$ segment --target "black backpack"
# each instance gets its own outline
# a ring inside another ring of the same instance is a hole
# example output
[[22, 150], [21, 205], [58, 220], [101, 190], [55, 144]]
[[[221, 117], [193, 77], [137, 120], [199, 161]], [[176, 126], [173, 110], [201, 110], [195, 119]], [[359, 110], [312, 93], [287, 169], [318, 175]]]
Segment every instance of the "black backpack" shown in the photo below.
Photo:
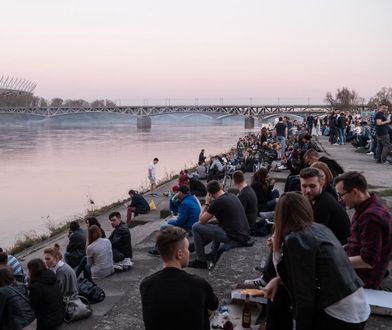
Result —
[[98, 303], [104, 300], [106, 295], [105, 296], [105, 292], [92, 281], [85, 278], [80, 278], [82, 279], [78, 279], [78, 283], [79, 295], [87, 299], [90, 304], [93, 304]]

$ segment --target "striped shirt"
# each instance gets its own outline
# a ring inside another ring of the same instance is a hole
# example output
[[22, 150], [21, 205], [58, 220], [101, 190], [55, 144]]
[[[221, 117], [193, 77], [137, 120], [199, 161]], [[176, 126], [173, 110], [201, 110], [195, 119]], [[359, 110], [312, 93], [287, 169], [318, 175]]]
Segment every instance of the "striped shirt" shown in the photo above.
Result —
[[19, 262], [14, 256], [10, 255], [8, 255], [8, 259], [7, 264], [12, 268], [14, 276], [24, 276], [24, 272], [22, 266]]

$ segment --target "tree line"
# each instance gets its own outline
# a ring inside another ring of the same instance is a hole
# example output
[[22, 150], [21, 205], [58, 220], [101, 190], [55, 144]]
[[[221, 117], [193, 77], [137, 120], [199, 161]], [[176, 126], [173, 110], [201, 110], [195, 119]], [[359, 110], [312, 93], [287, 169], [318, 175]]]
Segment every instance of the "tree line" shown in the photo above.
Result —
[[[26, 95], [10, 96], [0, 95], [0, 106], [11, 106], [15, 107], [19, 106], [42, 107], [70, 107], [68, 106], [77, 107], [83, 107], [116, 106], [115, 102], [107, 99], [96, 100], [89, 102], [83, 99], [68, 99], [64, 100], [58, 97], [48, 100], [42, 97], [31, 95]], [[337, 110], [342, 110], [349, 109], [353, 106], [366, 105], [373, 109], [377, 107], [380, 102], [387, 101], [391, 107], [392, 103], [392, 87], [383, 87], [372, 97], [367, 102], [362, 96], [361, 98], [354, 89], [350, 90], [348, 87], [344, 87], [338, 90], [333, 95], [331, 92], [327, 92], [325, 98], [325, 102], [333, 106]]]

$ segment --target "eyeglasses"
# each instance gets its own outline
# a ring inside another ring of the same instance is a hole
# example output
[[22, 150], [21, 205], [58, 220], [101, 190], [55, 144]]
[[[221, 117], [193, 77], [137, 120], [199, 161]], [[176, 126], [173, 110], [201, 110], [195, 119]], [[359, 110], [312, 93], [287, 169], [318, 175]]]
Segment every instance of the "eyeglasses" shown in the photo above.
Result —
[[345, 195], [351, 192], [353, 189], [351, 189], [343, 193], [341, 193], [337, 192], [337, 195], [340, 200], [344, 195]]

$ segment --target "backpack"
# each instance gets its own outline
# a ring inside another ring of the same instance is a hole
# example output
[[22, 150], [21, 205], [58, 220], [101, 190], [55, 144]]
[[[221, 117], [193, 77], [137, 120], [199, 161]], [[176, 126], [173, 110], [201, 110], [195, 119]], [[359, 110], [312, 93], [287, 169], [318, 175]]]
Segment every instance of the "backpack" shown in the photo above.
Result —
[[93, 304], [98, 303], [104, 300], [106, 295], [105, 296], [105, 292], [92, 281], [88, 279], [84, 278], [80, 278], [82, 279], [78, 279], [78, 283], [79, 295], [87, 299], [90, 304]]

